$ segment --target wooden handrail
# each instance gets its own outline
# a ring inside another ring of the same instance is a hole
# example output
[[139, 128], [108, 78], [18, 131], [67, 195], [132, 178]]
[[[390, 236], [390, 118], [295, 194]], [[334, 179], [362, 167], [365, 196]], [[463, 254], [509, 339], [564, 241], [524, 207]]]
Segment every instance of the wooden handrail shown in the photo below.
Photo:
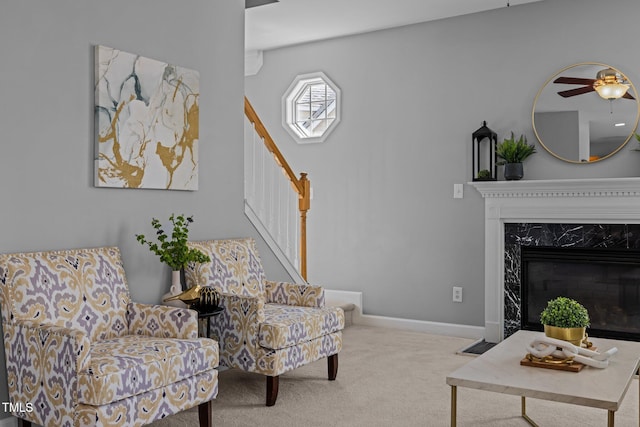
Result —
[[298, 207], [300, 214], [300, 275], [307, 281], [306, 230], [306, 222], [307, 212], [310, 208], [310, 193], [311, 185], [306, 173], [301, 173], [299, 179], [295, 174], [278, 148], [247, 98], [245, 96], [244, 101], [244, 109], [247, 119], [252, 123], [257, 134], [263, 139], [265, 146], [269, 152], [273, 154], [275, 160], [284, 171], [298, 195]]
[[301, 195], [305, 192], [300, 181], [296, 176], [284, 157], [279, 150], [276, 145], [247, 98], [245, 96], [244, 108], [246, 116], [254, 126], [256, 133], [262, 138], [267, 149], [273, 154], [276, 161], [284, 170], [295, 188], [298, 194]]

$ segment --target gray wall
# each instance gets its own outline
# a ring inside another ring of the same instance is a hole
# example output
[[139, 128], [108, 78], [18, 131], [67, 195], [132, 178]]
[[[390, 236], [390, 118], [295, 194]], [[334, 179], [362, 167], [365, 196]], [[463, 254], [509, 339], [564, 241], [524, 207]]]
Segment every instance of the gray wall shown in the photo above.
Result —
[[[539, 137], [555, 154], [565, 159], [576, 160], [580, 160], [579, 149], [579, 127], [580, 123], [579, 118], [579, 111], [555, 111], [551, 112], [535, 112], [536, 129]], [[548, 142], [553, 140], [553, 145]]]
[[[240, 0], [192, 0], [181, 2], [163, 0], [111, 1], [107, 2], [60, 0], [54, 2], [27, 0], [8, 0], [0, 4], [0, 123], [2, 152], [0, 156], [0, 198], [2, 207], [0, 226], [0, 252], [7, 252], [116, 245], [121, 249], [132, 297], [141, 302], [157, 302], [169, 286], [170, 272], [153, 254], [135, 241], [134, 233], [152, 233], [151, 217], [167, 218], [173, 212], [195, 216], [190, 238], [199, 239], [258, 235], [243, 214], [243, 56], [244, 2]], [[93, 187], [93, 47], [96, 43], [189, 67], [200, 72], [200, 179], [198, 192], [144, 190], [102, 189]], [[261, 240], [257, 242], [268, 276], [284, 280], [289, 277]], [[0, 401], [8, 401], [3, 347], [0, 358]], [[0, 409], [0, 418], [7, 416]]]
[[[598, 60], [618, 68], [639, 84], [640, 57], [637, 53], [637, 18], [640, 14], [640, 3], [636, 0], [605, 2], [595, 0], [546, 0], [546, 1], [416, 25], [268, 51], [264, 56], [264, 65], [258, 75], [246, 78], [245, 92], [291, 164], [308, 173], [315, 193], [309, 217], [309, 280], [336, 289], [364, 291], [364, 313], [422, 320], [484, 326], [484, 243], [483, 200], [473, 188], [465, 184], [464, 199], [452, 199], [453, 184], [471, 181], [471, 135], [485, 119], [501, 140], [512, 131], [535, 141], [530, 118], [536, 92], [552, 74], [573, 63]], [[323, 145], [297, 145], [280, 125], [281, 97], [296, 75], [322, 70], [342, 89], [342, 121]], [[640, 172], [640, 154], [625, 149], [609, 160], [591, 165], [565, 164], [538, 147], [540, 152], [525, 162], [525, 179], [637, 176]], [[603, 26], [598, 16], [607, 14], [612, 5], [619, 11], [615, 24]], [[463, 286], [464, 303], [452, 303], [453, 285]]]

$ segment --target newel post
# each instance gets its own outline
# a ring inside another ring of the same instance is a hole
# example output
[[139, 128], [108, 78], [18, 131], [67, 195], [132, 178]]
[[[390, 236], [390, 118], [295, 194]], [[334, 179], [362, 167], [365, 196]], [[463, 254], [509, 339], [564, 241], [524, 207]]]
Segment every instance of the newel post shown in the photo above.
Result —
[[299, 195], [300, 226], [300, 266], [301, 276], [307, 281], [307, 252], [306, 225], [307, 212], [310, 208], [310, 182], [307, 177], [307, 173], [301, 173], [299, 181], [302, 191]]

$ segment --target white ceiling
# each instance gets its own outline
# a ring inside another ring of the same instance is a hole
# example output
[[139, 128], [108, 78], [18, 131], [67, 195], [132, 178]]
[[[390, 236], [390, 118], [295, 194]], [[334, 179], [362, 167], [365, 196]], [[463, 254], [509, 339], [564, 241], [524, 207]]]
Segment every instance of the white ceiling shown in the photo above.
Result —
[[[267, 50], [290, 45], [390, 28], [506, 7], [508, 0], [284, 0], [278, 2], [248, 9], [245, 14], [245, 51]], [[509, 0], [510, 6], [534, 2], [542, 0]]]

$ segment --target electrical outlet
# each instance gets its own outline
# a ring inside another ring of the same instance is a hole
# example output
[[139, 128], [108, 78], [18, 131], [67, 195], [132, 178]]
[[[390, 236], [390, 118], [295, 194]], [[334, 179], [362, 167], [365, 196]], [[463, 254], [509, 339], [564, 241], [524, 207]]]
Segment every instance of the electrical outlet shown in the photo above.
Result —
[[463, 288], [461, 287], [454, 286], [453, 289], [453, 302], [462, 302], [462, 292]]

